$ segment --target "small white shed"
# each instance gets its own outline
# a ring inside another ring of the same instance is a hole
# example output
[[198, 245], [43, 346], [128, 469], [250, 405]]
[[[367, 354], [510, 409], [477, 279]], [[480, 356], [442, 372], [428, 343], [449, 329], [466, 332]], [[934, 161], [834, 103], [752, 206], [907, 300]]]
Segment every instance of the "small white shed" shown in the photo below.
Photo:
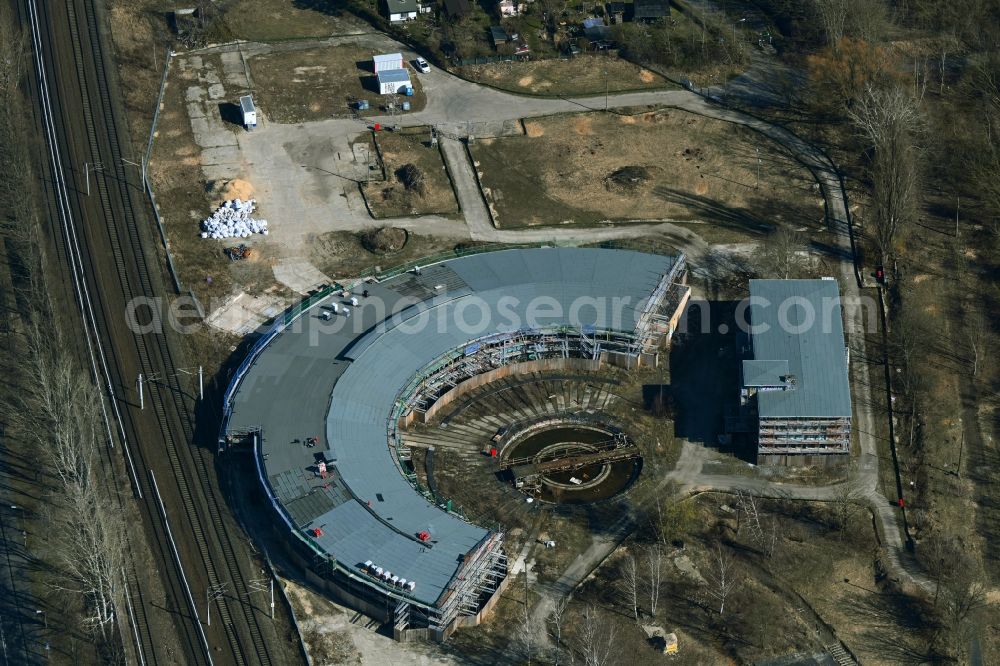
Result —
[[377, 75], [380, 93], [381, 95], [394, 94], [405, 94], [406, 90], [412, 87], [408, 72], [404, 69], [392, 69], [394, 70], [380, 71]]
[[257, 124], [257, 114], [255, 106], [251, 95], [240, 96], [240, 104], [242, 115], [242, 123], [246, 129], [250, 130], [255, 128]]
[[402, 53], [390, 53], [392, 54], [375, 55], [373, 58], [374, 72], [377, 74], [384, 71], [395, 70], [404, 68]]

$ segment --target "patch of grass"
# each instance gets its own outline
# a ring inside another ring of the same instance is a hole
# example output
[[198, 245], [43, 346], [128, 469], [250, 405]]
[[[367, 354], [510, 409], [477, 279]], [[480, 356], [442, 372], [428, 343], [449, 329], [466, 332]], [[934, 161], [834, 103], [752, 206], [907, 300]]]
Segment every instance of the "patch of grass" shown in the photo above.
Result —
[[592, 95], [633, 90], [646, 90], [670, 87], [670, 83], [661, 76], [627, 61], [611, 56], [583, 55], [570, 59], [554, 59], [472, 65], [460, 68], [459, 72], [463, 77], [505, 90], [514, 92], [555, 96], [572, 95]]
[[[149, 178], [156, 195], [172, 255], [182, 283], [193, 289], [203, 303], [228, 293], [233, 287], [232, 277], [224, 267], [225, 258], [220, 243], [203, 241], [198, 235], [198, 221], [210, 212], [206, 185], [199, 160], [200, 149], [194, 140], [184, 103], [184, 86], [175, 82], [166, 89], [158, 125], [158, 133], [149, 167]], [[177, 169], [178, 163], [186, 168]]]
[[[381, 255], [368, 251], [361, 241], [361, 234], [344, 231], [337, 231], [318, 235], [311, 246], [312, 252], [309, 258], [310, 262], [331, 278], [344, 280], [353, 277], [374, 266], [378, 266], [383, 270], [391, 268], [425, 257], [454, 249], [456, 245], [455, 241], [410, 233], [403, 249], [396, 253]], [[466, 246], [475, 243], [463, 242]]]
[[[382, 114], [384, 105], [392, 100], [379, 94], [376, 78], [372, 70], [372, 58], [374, 51], [356, 46], [334, 46], [292, 50], [256, 55], [248, 60], [258, 99], [258, 106], [268, 118], [280, 123], [297, 123], [355, 114], [369, 116]], [[415, 92], [411, 97], [396, 96], [396, 103], [410, 102], [412, 112], [424, 109], [426, 98], [417, 74], [406, 64]], [[368, 110], [359, 112], [351, 107], [358, 100], [367, 100], [371, 106]]]
[[[437, 213], [445, 214], [458, 212], [459, 208], [438, 145], [430, 145], [430, 133], [428, 128], [416, 128], [403, 132], [384, 132], [372, 138], [377, 141], [384, 165], [387, 180], [364, 183], [362, 189], [373, 215], [378, 218]], [[421, 178], [420, 187], [407, 186], [407, 174], [411, 172], [407, 169], [412, 164]]]
[[[781, 224], [818, 231], [823, 225], [822, 199], [814, 189], [812, 176], [777, 146], [744, 128], [672, 109], [633, 115], [593, 113], [556, 116], [525, 121], [526, 136], [480, 140], [471, 145], [484, 189], [502, 228], [562, 224], [588, 225], [606, 221], [636, 221], [659, 220], [699, 222], [699, 234], [706, 225], [727, 231], [728, 242], [744, 240]], [[608, 185], [625, 168], [642, 169], [647, 177], [626, 188]]]
[[224, 20], [230, 32], [237, 38], [255, 41], [270, 41], [300, 38], [314, 38], [353, 32], [366, 27], [348, 14], [337, 16], [300, 7], [297, 3], [286, 0], [237, 0], [227, 8]]
[[109, 9], [109, 20], [124, 103], [129, 119], [129, 126], [133, 146], [137, 152], [143, 149], [148, 138], [157, 93], [165, 61], [167, 25], [157, 0], [112, 0]]

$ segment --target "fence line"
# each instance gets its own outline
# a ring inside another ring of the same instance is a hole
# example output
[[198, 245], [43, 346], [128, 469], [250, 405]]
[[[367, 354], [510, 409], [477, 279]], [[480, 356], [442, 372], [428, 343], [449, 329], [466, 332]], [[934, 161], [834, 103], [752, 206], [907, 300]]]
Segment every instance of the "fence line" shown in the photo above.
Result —
[[[142, 164], [142, 174], [144, 186], [152, 208], [163, 247], [165, 251], [169, 271], [177, 294], [181, 294], [183, 290], [170, 250], [163, 223], [152, 187], [148, 177], [148, 165], [151, 157], [156, 129], [167, 81], [169, 70], [173, 55], [173, 52], [168, 45], [166, 52], [165, 62], [146, 149]], [[203, 310], [198, 302], [198, 310]]]

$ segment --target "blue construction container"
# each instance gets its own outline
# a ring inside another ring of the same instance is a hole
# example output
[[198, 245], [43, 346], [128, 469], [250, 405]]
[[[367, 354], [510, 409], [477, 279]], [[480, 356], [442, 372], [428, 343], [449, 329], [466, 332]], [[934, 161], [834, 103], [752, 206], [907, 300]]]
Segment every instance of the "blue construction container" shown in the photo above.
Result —
[[401, 104], [403, 112], [404, 111], [410, 111], [411, 105], [409, 101], [403, 101]]
[[367, 100], [359, 100], [357, 103], [357, 109], [360, 110], [368, 110], [369, 108], [369, 101]]
[[405, 88], [405, 95], [408, 96], [413, 96], [414, 94], [414, 88], [411, 86]]

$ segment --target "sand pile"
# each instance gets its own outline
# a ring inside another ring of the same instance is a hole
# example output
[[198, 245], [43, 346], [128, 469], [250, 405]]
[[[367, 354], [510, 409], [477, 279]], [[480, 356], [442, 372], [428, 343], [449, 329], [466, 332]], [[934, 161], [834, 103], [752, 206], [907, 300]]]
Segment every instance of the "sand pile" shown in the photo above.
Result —
[[237, 199], [247, 201], [253, 198], [254, 188], [248, 181], [241, 179], [233, 179], [224, 184], [220, 193], [221, 197], [226, 200], [233, 200]]

